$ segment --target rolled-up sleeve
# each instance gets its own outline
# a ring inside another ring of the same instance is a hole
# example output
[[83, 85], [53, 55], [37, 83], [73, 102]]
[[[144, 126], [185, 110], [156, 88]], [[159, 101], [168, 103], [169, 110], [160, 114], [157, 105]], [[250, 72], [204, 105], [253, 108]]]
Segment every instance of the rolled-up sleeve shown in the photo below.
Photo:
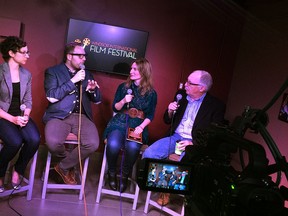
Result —
[[52, 69], [47, 69], [45, 72], [45, 78], [44, 85], [46, 94], [46, 98], [50, 101], [48, 102], [54, 103], [58, 101], [63, 99], [66, 96], [73, 93], [76, 89], [76, 88], [73, 82], [69, 79], [68, 82], [66, 79], [64, 82], [60, 83], [58, 82], [61, 82], [61, 79], [56, 77], [59, 75]]

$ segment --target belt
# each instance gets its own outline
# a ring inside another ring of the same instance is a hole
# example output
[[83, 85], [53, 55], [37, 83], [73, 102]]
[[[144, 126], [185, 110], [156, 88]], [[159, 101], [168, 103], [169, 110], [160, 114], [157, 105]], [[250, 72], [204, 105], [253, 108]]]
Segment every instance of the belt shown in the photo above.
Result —
[[130, 108], [129, 110], [125, 110], [124, 113], [127, 114], [132, 118], [137, 118], [144, 119], [145, 117], [144, 112], [135, 108]]

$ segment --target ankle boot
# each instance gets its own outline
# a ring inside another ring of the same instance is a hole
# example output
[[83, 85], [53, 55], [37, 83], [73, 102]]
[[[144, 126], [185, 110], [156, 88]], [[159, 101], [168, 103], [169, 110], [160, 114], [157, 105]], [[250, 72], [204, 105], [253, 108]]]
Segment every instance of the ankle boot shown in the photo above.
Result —
[[108, 171], [108, 179], [110, 188], [115, 191], [117, 190], [117, 181], [116, 174], [117, 173], [113, 172]]
[[120, 193], [122, 193], [126, 190], [128, 181], [128, 177], [129, 175], [125, 173], [122, 173], [122, 180], [120, 184], [120, 188], [119, 189]]

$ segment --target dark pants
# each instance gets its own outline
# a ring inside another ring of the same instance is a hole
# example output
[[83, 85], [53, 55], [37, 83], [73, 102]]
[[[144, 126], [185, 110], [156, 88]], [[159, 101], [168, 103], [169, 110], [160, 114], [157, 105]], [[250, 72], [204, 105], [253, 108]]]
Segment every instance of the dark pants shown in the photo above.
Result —
[[10, 122], [4, 119], [0, 119], [0, 139], [3, 141], [4, 145], [0, 153], [0, 177], [4, 177], [9, 163], [16, 155], [20, 149], [19, 157], [15, 164], [15, 171], [21, 175], [24, 175], [25, 170], [30, 160], [34, 155], [38, 149], [40, 142], [40, 134], [38, 129], [36, 125], [30, 117], [28, 122], [25, 127], [21, 127]]
[[[74, 148], [70, 153], [65, 147], [64, 142], [67, 136], [70, 132], [78, 136], [79, 122], [79, 114], [72, 114], [66, 118], [62, 120], [57, 118], [48, 121], [45, 127], [45, 135], [46, 143], [51, 154], [58, 157], [62, 159], [60, 163], [60, 168], [67, 170], [73, 167], [79, 163], [79, 157], [78, 148]], [[80, 144], [81, 159], [85, 159], [91, 154], [96, 151], [99, 145], [99, 137], [97, 129], [94, 123], [88, 119], [85, 115], [82, 114], [81, 117]]]
[[123, 149], [124, 147], [124, 160], [123, 165], [123, 167], [121, 162], [121, 168], [123, 173], [128, 174], [130, 173], [132, 169], [134, 164], [138, 158], [141, 147], [141, 144], [134, 142], [130, 141], [126, 141], [126, 135], [120, 131], [118, 130], [114, 130], [109, 133], [107, 137], [106, 158], [107, 156], [108, 168], [109, 172], [116, 172], [117, 170], [117, 164], [119, 153], [122, 147]]

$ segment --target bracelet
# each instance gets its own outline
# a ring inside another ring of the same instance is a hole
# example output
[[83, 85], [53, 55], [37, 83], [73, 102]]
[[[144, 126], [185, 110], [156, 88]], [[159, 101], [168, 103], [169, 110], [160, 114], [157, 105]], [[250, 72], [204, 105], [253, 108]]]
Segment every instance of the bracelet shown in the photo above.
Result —
[[145, 129], [140, 125], [137, 127], [139, 127], [143, 130]]
[[93, 93], [95, 93], [95, 90], [88, 90], [88, 92], [92, 94]]

